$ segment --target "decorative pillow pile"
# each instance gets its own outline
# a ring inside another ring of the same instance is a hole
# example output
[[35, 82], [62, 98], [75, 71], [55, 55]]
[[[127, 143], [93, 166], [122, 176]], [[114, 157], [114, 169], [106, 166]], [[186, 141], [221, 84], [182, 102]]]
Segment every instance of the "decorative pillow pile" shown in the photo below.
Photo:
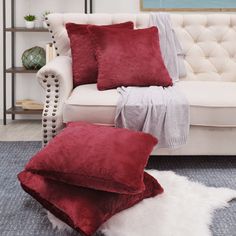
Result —
[[162, 188], [154, 178], [143, 171], [153, 147], [157, 144], [157, 140], [149, 134], [128, 130], [89, 124], [81, 122], [70, 123], [70, 124], [43, 149], [36, 154], [29, 162], [26, 166], [25, 170], [18, 175], [18, 177], [24, 190], [31, 195], [53, 214], [72, 227], [86, 235], [91, 235], [96, 232], [99, 226], [113, 215], [120, 211], [128, 208], [145, 198], [152, 197], [163, 192]]
[[154, 85], [166, 87], [172, 85], [172, 81], [162, 59], [157, 28], [153, 27], [145, 29], [135, 30], [124, 29], [100, 28], [96, 26], [90, 26], [89, 29], [91, 32], [93, 38], [96, 51], [96, 56], [98, 63], [98, 81], [97, 86], [99, 90], [103, 90], [115, 88], [122, 86], [149, 86]]
[[60, 181], [71, 184], [105, 191], [128, 194], [136, 194], [142, 192], [145, 188], [143, 181], [143, 171], [147, 163], [150, 154], [153, 148], [157, 143], [156, 138], [146, 133], [130, 131], [131, 130], [95, 125], [81, 122], [69, 123], [67, 128], [53, 139], [46, 147], [32, 158], [26, 166], [26, 170]]
[[[71, 47], [72, 59], [73, 78], [74, 86], [85, 84], [96, 83], [97, 81], [98, 72], [97, 63], [95, 57], [95, 51], [94, 46], [92, 42], [90, 33], [88, 29], [89, 25], [78, 24], [70, 23], [66, 23], [66, 27], [70, 41]], [[125, 22], [125, 23], [109, 25], [105, 26], [97, 26], [103, 28], [122, 28], [133, 29], [133, 22]]]
[[154, 85], [166, 87], [173, 84], [169, 74], [164, 64], [160, 48], [158, 30], [155, 26], [147, 29], [133, 30], [134, 26], [132, 22], [127, 22], [125, 23], [103, 26], [87, 25], [83, 25], [71, 23], [66, 24], [66, 27], [70, 40], [72, 56], [72, 62], [74, 83], [74, 87], [82, 84], [97, 83], [98, 90], [103, 90], [115, 88], [122, 86], [149, 86]]
[[112, 193], [74, 186], [51, 180], [39, 175], [24, 171], [19, 174], [18, 177], [24, 190], [27, 192], [38, 201], [47, 209], [58, 218], [60, 219], [76, 230], [88, 236], [93, 235], [100, 226], [113, 215], [136, 204], [145, 198], [153, 197], [163, 192], [161, 187], [153, 177], [146, 173], [144, 176], [145, 190], [138, 194], [132, 195]]

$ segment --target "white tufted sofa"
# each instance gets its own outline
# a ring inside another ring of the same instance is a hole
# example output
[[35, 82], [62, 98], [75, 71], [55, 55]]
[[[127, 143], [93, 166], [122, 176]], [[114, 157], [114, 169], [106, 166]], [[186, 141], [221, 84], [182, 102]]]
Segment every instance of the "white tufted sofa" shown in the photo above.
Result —
[[[185, 55], [185, 62], [187, 70], [187, 76], [180, 81], [179, 85], [188, 98], [190, 105], [190, 119], [191, 125], [188, 144], [181, 148], [172, 150], [168, 149], [155, 149], [153, 155], [236, 155], [236, 14], [171, 14], [173, 26], [182, 45]], [[126, 21], [133, 21], [136, 28], [146, 28], [149, 24], [149, 14], [94, 14], [90, 15], [80, 14], [50, 14], [47, 20], [50, 32], [56, 48], [58, 57], [40, 70], [37, 75], [39, 81], [46, 92], [46, 97], [42, 121], [43, 129], [43, 143], [46, 145], [48, 141], [56, 135], [63, 127], [63, 123], [71, 121], [85, 121], [109, 125], [113, 125], [117, 100], [119, 95], [117, 94], [116, 90], [98, 91], [95, 84], [85, 85], [80, 86], [73, 89], [72, 80], [71, 54], [69, 41], [65, 27], [65, 23], [72, 22], [83, 24], [95, 24], [100, 25], [118, 23]]]

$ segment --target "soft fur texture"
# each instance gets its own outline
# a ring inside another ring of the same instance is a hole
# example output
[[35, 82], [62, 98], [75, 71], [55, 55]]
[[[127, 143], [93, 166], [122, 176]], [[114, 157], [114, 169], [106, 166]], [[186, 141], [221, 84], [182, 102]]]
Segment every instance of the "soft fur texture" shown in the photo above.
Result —
[[[185, 177], [176, 175], [174, 172], [168, 171], [157, 171], [153, 170], [147, 172], [157, 178], [165, 189], [163, 194], [151, 199], [147, 199], [143, 201], [131, 208], [118, 213], [100, 227], [100, 230], [107, 236], [142, 236], [146, 235], [151, 236], [191, 236], [208, 236], [212, 235], [209, 227], [213, 216], [214, 210], [218, 208], [228, 207], [227, 202], [235, 198], [236, 198], [236, 191], [230, 189], [224, 188], [207, 187], [201, 184], [190, 181]], [[48, 217], [54, 228], [57, 228], [61, 230], [70, 230], [72, 229], [55, 218], [56, 217], [48, 213]]]
[[103, 90], [115, 88], [122, 86], [149, 86], [153, 85], [164, 86], [164, 87], [172, 85], [172, 81], [166, 68], [163, 61], [160, 49], [158, 31], [156, 27], [153, 27], [145, 29], [135, 30], [123, 29], [101, 28], [94, 26], [90, 26], [89, 29], [92, 33], [95, 45], [97, 61], [98, 61], [98, 81], [97, 85], [99, 90]]
[[143, 177], [144, 169], [147, 163], [150, 154], [153, 148], [157, 143], [157, 139], [149, 134], [129, 130], [90, 124], [82, 122], [72, 122], [44, 148], [32, 158], [26, 166], [26, 170], [43, 175], [50, 178], [70, 184], [111, 192], [130, 194], [134, 194], [141, 193], [145, 188], [143, 181]]
[[[71, 50], [72, 56], [72, 61], [73, 77], [74, 87], [84, 84], [97, 83], [97, 76], [98, 72], [97, 63], [95, 57], [95, 52], [88, 28], [89, 25], [78, 24], [72, 23], [66, 23], [66, 27], [70, 41]], [[125, 22], [127, 23], [116, 24], [104, 26], [98, 26], [103, 27], [124, 28], [133, 29], [133, 22]]]
[[48, 179], [42, 176], [25, 171], [23, 171], [18, 176], [19, 179], [24, 190], [34, 197], [38, 201], [47, 209], [76, 230], [88, 236], [92, 235], [98, 228], [98, 227], [116, 213], [128, 208], [132, 206], [145, 198], [156, 196], [158, 194], [163, 192], [163, 190], [156, 180], [153, 177], [146, 173], [144, 175], [145, 190], [141, 193], [134, 195], [112, 193], [89, 189], [81, 187], [77, 187]]

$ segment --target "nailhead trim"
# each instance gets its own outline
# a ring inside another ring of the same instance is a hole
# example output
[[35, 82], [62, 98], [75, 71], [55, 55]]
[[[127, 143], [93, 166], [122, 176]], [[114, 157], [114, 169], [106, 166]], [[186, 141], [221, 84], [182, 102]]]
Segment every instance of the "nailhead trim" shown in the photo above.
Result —
[[[56, 43], [55, 38], [55, 35], [53, 35], [53, 31], [52, 29], [49, 29], [49, 31], [52, 35], [53, 36], [51, 36], [53, 40], [54, 38], [53, 42], [55, 46]], [[45, 19], [47, 22], [47, 26], [50, 27], [50, 25], [48, 21], [48, 18], [45, 18]], [[55, 47], [55, 50], [58, 51], [58, 47]], [[57, 57], [58, 56], [61, 54], [57, 53]]]
[[[56, 127], [56, 119], [52, 119], [50, 124], [49, 125], [50, 119], [45, 117], [47, 117], [53, 116], [51, 117], [56, 117], [58, 106], [59, 100], [58, 102], [59, 96], [59, 81], [54, 74], [48, 74], [50, 75], [45, 75], [45, 78], [51, 78], [54, 80], [47, 79], [43, 80], [44, 83], [48, 82], [46, 85], [47, 89], [45, 90], [47, 91], [46, 98], [46, 103], [45, 108], [43, 114], [43, 119], [42, 121], [44, 129], [43, 130], [43, 141], [45, 145], [47, 144], [51, 137], [55, 137], [57, 132]], [[54, 93], [54, 100], [49, 100], [53, 95], [53, 91]], [[52, 110], [49, 108], [52, 107]], [[51, 125], [51, 129], [50, 131], [50, 127]]]

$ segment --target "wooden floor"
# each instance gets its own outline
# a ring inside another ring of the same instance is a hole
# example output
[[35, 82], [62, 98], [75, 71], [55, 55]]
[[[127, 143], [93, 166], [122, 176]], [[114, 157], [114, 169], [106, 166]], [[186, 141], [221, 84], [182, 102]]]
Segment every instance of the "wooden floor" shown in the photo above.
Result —
[[39, 120], [32, 120], [28, 121], [24, 120], [20, 120], [10, 121], [12, 120], [7, 121], [7, 125], [5, 127], [3, 124], [2, 120], [0, 120], [0, 141], [40, 141], [42, 136], [41, 131], [41, 121]]

